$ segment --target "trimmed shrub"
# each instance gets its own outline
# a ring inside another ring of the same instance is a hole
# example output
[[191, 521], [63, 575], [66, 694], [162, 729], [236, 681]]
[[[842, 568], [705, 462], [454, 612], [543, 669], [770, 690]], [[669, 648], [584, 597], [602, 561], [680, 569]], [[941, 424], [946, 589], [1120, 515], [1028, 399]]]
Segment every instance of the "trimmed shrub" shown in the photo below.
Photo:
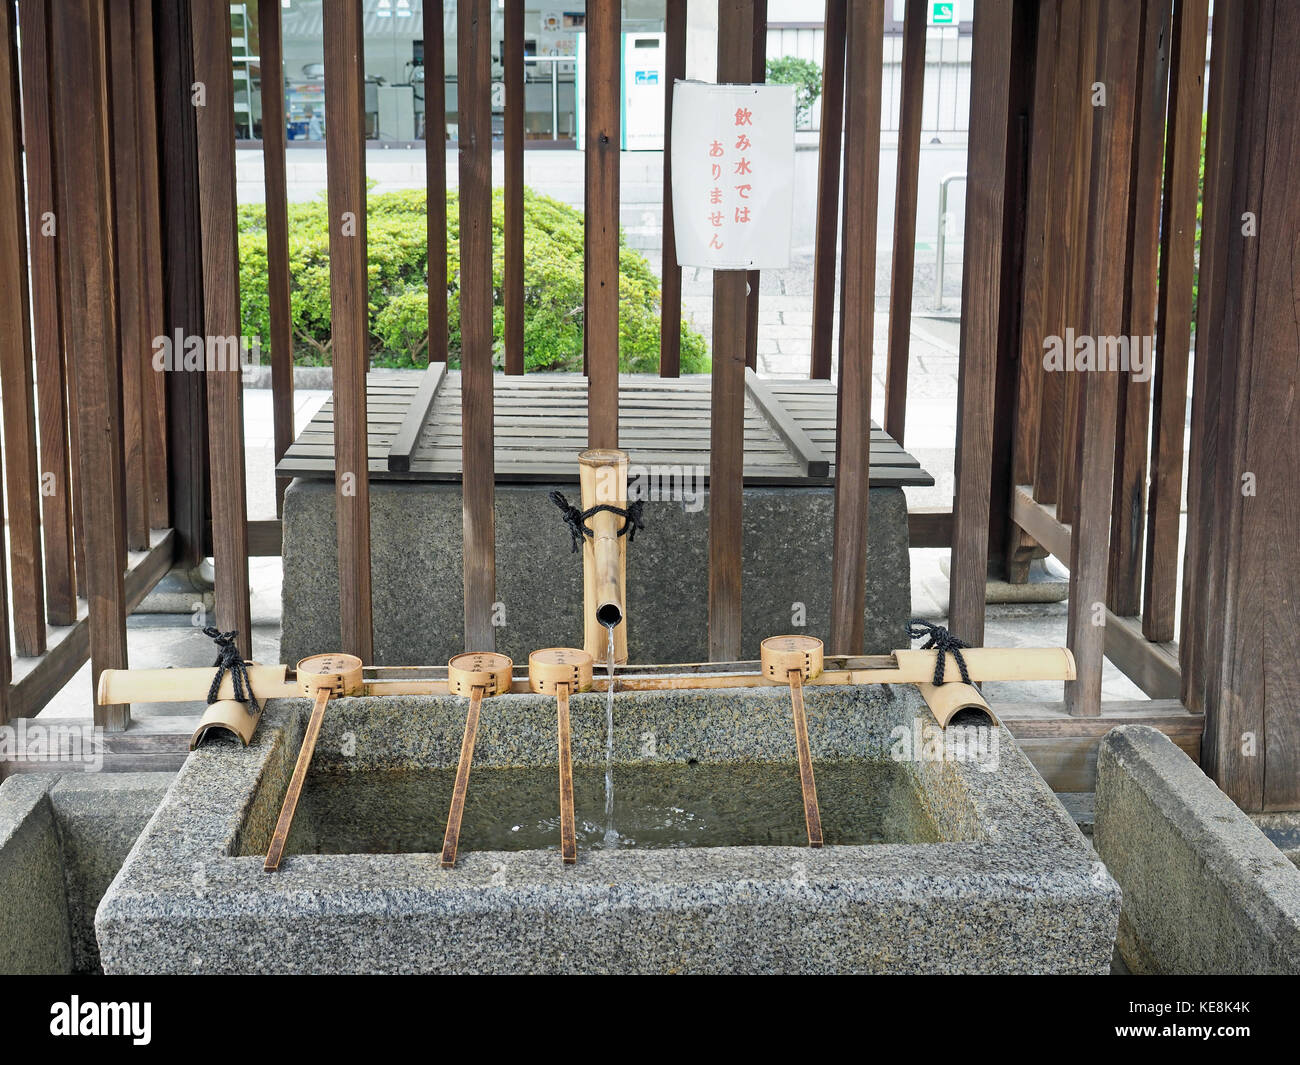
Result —
[[[367, 197], [368, 289], [372, 365], [386, 367], [422, 367], [427, 359], [428, 333], [425, 190], [406, 190]], [[581, 371], [583, 342], [583, 215], [573, 208], [526, 188], [524, 196], [525, 299], [525, 370]], [[289, 250], [294, 360], [303, 365], [329, 365], [331, 348], [328, 213], [324, 197], [289, 205]], [[659, 364], [660, 286], [646, 259], [620, 239], [620, 371], [655, 372]], [[264, 205], [251, 203], [238, 209], [242, 330], [267, 342], [270, 337]], [[458, 368], [461, 348], [459, 302], [459, 197], [455, 190], [448, 193], [449, 364]], [[493, 265], [494, 363], [502, 363], [504, 244], [504, 200], [499, 189], [493, 195], [494, 260]], [[682, 373], [703, 372], [710, 368], [706, 341], [683, 323], [681, 346]]]

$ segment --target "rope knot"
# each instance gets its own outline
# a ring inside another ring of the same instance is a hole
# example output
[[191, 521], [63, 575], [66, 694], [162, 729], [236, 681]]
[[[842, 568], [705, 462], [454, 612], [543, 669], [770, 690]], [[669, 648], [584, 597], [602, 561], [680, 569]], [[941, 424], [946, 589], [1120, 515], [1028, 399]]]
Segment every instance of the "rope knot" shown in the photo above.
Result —
[[936, 686], [944, 683], [946, 656], [950, 652], [957, 663], [963, 683], [971, 683], [961, 650], [971, 646], [953, 634], [945, 627], [919, 619], [910, 619], [908, 631], [911, 639], [926, 639], [921, 649], [934, 649], [938, 651], [933, 679]]
[[636, 530], [644, 528], [643, 514], [644, 500], [638, 499], [630, 502], [625, 509], [608, 504], [599, 504], [583, 511], [569, 503], [566, 497], [559, 491], [551, 491], [548, 496], [560, 511], [562, 518], [570, 532], [573, 552], [578, 552], [584, 536], [594, 537], [594, 531], [586, 525], [587, 521], [599, 512], [610, 512], [625, 519], [618, 532], [618, 536], [627, 535], [629, 543], [634, 541]]
[[214, 641], [218, 651], [214, 666], [216, 670], [208, 695], [208, 705], [218, 701], [224, 675], [228, 670], [231, 676], [234, 700], [247, 705], [250, 714], [260, 711], [252, 689], [245, 662], [235, 644], [238, 634], [237, 630], [222, 632], [217, 628], [210, 626], [203, 629], [203, 633]]

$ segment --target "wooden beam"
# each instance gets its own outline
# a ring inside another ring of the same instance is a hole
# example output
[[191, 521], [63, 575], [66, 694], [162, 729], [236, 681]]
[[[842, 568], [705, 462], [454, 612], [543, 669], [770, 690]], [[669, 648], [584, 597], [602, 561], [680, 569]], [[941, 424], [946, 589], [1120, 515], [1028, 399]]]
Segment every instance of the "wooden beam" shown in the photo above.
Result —
[[1174, 17], [1170, 67], [1170, 113], [1166, 138], [1165, 187], [1160, 235], [1161, 280], [1156, 327], [1157, 367], [1152, 389], [1151, 463], [1142, 623], [1149, 640], [1172, 641], [1175, 631], [1179, 529], [1181, 512], [1184, 437], [1191, 328], [1202, 133], [1208, 0], [1179, 0]]
[[585, 140], [586, 191], [585, 210], [584, 333], [588, 382], [589, 447], [595, 448], [618, 448], [619, 267], [620, 205], [619, 189], [621, 129], [621, 0], [589, 0], [586, 17], [587, 38]]
[[[1019, 350], [1026, 255], [1026, 213], [1029, 196], [1030, 124], [1037, 71], [1034, 62], [1012, 63], [1007, 95], [1008, 116], [1005, 173], [1001, 270], [997, 283], [1001, 298], [996, 317], [998, 325], [991, 456], [988, 545], [990, 569], [1010, 581], [1028, 577], [1028, 560], [1034, 553], [1036, 545], [1013, 545], [1012, 494], [1016, 482], [1013, 473], [1018, 383], [1020, 375]], [[1041, 4], [1037, 0], [1014, 0], [1011, 48], [1013, 56], [1035, 56]]]
[[[76, 376], [76, 418], [83, 447], [78, 450], [88, 602], [89, 649], [94, 687], [103, 668], [127, 668], [126, 609], [122, 562], [125, 557], [124, 531], [118, 516], [123, 505], [121, 471], [113, 441], [120, 439], [121, 421], [114, 366], [120, 356], [110, 314], [111, 274], [110, 193], [108, 171], [108, 104], [105, 89], [101, 7], [92, 0], [65, 0], [50, 7], [51, 65], [61, 73], [53, 82], [53, 110], [60, 196], [59, 223], [63, 251], [65, 314], [71, 371]], [[94, 723], [115, 732], [125, 728], [129, 719], [129, 706], [95, 706]]]
[[445, 362], [432, 362], [422, 376], [418, 389], [412, 396], [407, 410], [388, 450], [387, 463], [389, 471], [406, 472], [410, 470], [411, 457], [418, 445], [420, 437], [433, 406], [434, 401], [446, 377], [447, 367]]
[[[294, 361], [290, 288], [289, 239], [287, 203], [286, 128], [283, 75], [281, 7], [273, 3], [258, 4], [259, 55], [261, 62], [262, 137], [267, 251], [267, 288], [269, 317], [274, 453], [277, 464], [294, 441]], [[276, 513], [282, 514], [284, 493], [290, 478], [276, 478]]]
[[152, 337], [146, 334], [141, 177], [131, 4], [127, 2], [106, 5], [110, 110], [110, 136], [113, 170], [114, 211], [113, 216], [118, 329], [121, 354], [120, 378], [122, 395], [125, 471], [127, 547], [134, 551], [148, 548], [151, 496], [148, 485], [146, 412], [152, 407], [153, 393], [145, 374], [152, 378]]
[[[1136, 79], [1141, 9], [1127, 0], [1102, 0], [1097, 35], [1096, 81], [1106, 88], [1105, 106], [1094, 109], [1090, 153], [1092, 177], [1087, 216], [1086, 330], [1094, 337], [1116, 336], [1122, 333], [1127, 280], [1107, 262], [1108, 249], [1124, 248], [1128, 227], [1129, 184], [1132, 166]], [[1072, 525], [1067, 643], [1075, 655], [1077, 679], [1065, 684], [1066, 707], [1074, 714], [1094, 716], [1100, 714], [1105, 631], [1097, 612], [1104, 608], [1109, 554], [1110, 505], [1113, 483], [1118, 371], [1101, 369], [1080, 374], [1076, 472], [1077, 504]]]
[[1191, 710], [1205, 710], [1208, 658], [1207, 638], [1217, 611], [1218, 574], [1210, 569], [1211, 547], [1218, 520], [1216, 485], [1218, 481], [1218, 420], [1224, 380], [1223, 313], [1225, 300], [1219, 290], [1242, 219], [1229, 216], [1226, 209], [1231, 200], [1242, 85], [1241, 78], [1243, 19], [1238, 17], [1221, 19], [1212, 40], [1205, 159], [1202, 248], [1199, 267], [1196, 333], [1199, 351], [1195, 363], [1188, 470], [1188, 516], [1179, 647], [1182, 679], [1181, 699]]
[[[159, 147], [165, 335], [200, 336], [205, 332], [204, 320], [202, 259], [194, 251], [201, 247], [196, 108], [191, 102], [194, 82], [191, 10], [188, 0], [155, 0], [156, 66], [159, 114]], [[208, 460], [207, 405], [204, 370], [174, 369], [164, 375], [167, 411], [168, 488], [170, 524], [174, 530], [178, 565], [196, 567], [208, 553], [210, 537], [210, 468]]]
[[1226, 32], [1238, 57], [1229, 66], [1239, 70], [1240, 101], [1235, 113], [1231, 199], [1215, 199], [1227, 252], [1226, 269], [1211, 268], [1222, 302], [1221, 337], [1198, 339], [1198, 346], [1222, 342], [1214, 493], [1216, 499], [1208, 568], [1200, 577], [1215, 588], [1206, 617], [1206, 768], [1220, 788], [1245, 810], [1282, 810], [1300, 807], [1300, 693], [1287, 647], [1300, 636], [1294, 605], [1300, 594], [1294, 532], [1300, 522], [1300, 484], [1294, 460], [1300, 449], [1300, 422], [1293, 398], [1300, 387], [1300, 337], [1296, 329], [1296, 233], [1300, 231], [1300, 205], [1295, 200], [1292, 176], [1300, 166], [1300, 116], [1293, 77], [1294, 57], [1300, 49], [1300, 9], [1289, 3], [1263, 2], [1216, 12], [1215, 35]]
[[[745, 363], [747, 368], [757, 371], [757, 353], [759, 326], [760, 292], [760, 270], [747, 271], [747, 290]], [[751, 82], [755, 84], [766, 83], [767, 25], [768, 0], [753, 0]]]
[[1181, 681], [1178, 660], [1178, 646], [1171, 643], [1155, 643], [1146, 639], [1142, 632], [1139, 617], [1119, 617], [1107, 609], [1105, 616], [1104, 650], [1106, 658], [1152, 699], [1177, 699]]
[[1088, 718], [1071, 717], [1061, 703], [1000, 704], [996, 709], [999, 719], [1016, 740], [1017, 744], [1055, 792], [1087, 792], [1095, 790], [1097, 750], [1101, 739], [1113, 728], [1121, 725], [1142, 724], [1159, 729], [1194, 760], [1198, 761], [1204, 721], [1203, 715], [1189, 713], [1176, 700], [1112, 701], [1103, 703], [1100, 716]]
[[13, 617], [12, 648], [20, 657], [43, 654], [46, 642], [40, 512], [40, 479], [38, 470], [36, 416], [29, 303], [25, 189], [22, 148], [22, 116], [19, 91], [19, 63], [14, 5], [6, 0], [0, 7], [0, 142], [0, 374], [3, 378], [3, 440]]
[[[1082, 0], [1059, 0], [1055, 55], [1056, 81], [1053, 106], [1051, 162], [1048, 173], [1049, 191], [1044, 242], [1043, 283], [1043, 336], [1037, 338], [1039, 360], [1043, 355], [1042, 343], [1047, 336], [1065, 337], [1067, 325], [1067, 276], [1070, 263], [1068, 189], [1073, 158], [1082, 11]], [[1065, 425], [1065, 374], [1043, 373], [1037, 456], [1033, 461], [1033, 498], [1043, 504], [1056, 504], [1059, 499], [1059, 475]]]
[[47, 622], [52, 625], [69, 625], [76, 619], [77, 605], [74, 565], [72, 484], [68, 434], [67, 383], [64, 363], [60, 301], [56, 199], [47, 3], [43, 0], [20, 0], [22, 99], [28, 206], [29, 263], [32, 289], [32, 341], [36, 364], [43, 547]]
[[[1077, 332], [1087, 332], [1088, 292], [1088, 257], [1090, 188], [1093, 182], [1092, 153], [1096, 108], [1094, 104], [1098, 47], [1097, 0], [1083, 0], [1079, 27], [1077, 75], [1071, 94], [1071, 161], [1065, 201], [1067, 254], [1064, 277], [1064, 324]], [[1064, 373], [1064, 416], [1058, 473], [1057, 514], [1063, 522], [1072, 523], [1075, 519], [1078, 485], [1075, 479], [1079, 449], [1080, 402], [1084, 383], [1079, 374]]]
[[971, 65], [971, 102], [961, 329], [953, 543], [950, 574], [950, 628], [967, 643], [983, 644], [994, 427], [992, 423], [995, 400], [1004, 225], [1003, 197], [1007, 182], [1007, 154], [1014, 0], [982, 0], [975, 13]]
[[829, 463], [821, 447], [811, 440], [801, 425], [791, 415], [765, 382], [750, 367], [745, 368], [746, 393], [790, 451], [792, 455], [802, 463], [805, 476], [816, 478], [826, 477], [829, 473]]
[[[1168, 92], [1171, 0], [1145, 0], [1141, 30], [1129, 226], [1125, 272], [1129, 279], [1123, 336], [1154, 339], [1166, 100]], [[1125, 616], [1141, 613], [1142, 570], [1150, 396], [1150, 381], [1128, 373], [1120, 386], [1111, 533], [1111, 555], [1107, 601], [1111, 610]]]
[[[251, 657], [250, 591], [247, 562], [247, 519], [241, 366], [232, 355], [242, 333], [239, 303], [232, 64], [228, 11], [224, 5], [195, 5], [193, 16], [194, 77], [205, 91], [204, 105], [196, 106], [199, 200], [201, 215], [205, 336], [210, 356], [215, 350], [221, 359], [209, 358], [206, 374], [211, 475], [213, 543], [217, 627], [239, 632], [237, 644], [244, 657]], [[340, 358], [340, 335], [335, 327], [334, 354], [336, 368]], [[342, 612], [346, 630], [348, 612]]]
[[424, 41], [424, 65], [428, 289], [429, 297], [428, 316], [429, 332], [427, 355], [429, 362], [446, 362], [448, 357], [447, 197], [445, 48], [444, 35], [445, 4], [425, 3], [422, 8]]
[[822, 115], [819, 139], [817, 214], [815, 243], [812, 342], [810, 378], [829, 380], [832, 367], [840, 194], [841, 148], [844, 118], [845, 74], [845, 48], [848, 0], [826, 0], [824, 38]]
[[879, 143], [883, 58], [883, 0], [849, 0], [845, 48], [856, 59], [847, 71], [845, 105], [843, 248], [837, 412], [835, 499], [832, 539], [832, 595], [829, 651], [836, 654], [859, 654], [863, 651], [870, 464], [870, 422], [875, 303], [876, 222], [879, 181]]
[[1035, 82], [1032, 115], [1028, 197], [1026, 207], [1025, 263], [1021, 308], [1016, 422], [1013, 440], [1012, 481], [1014, 485], [1033, 484], [1037, 459], [1042, 411], [1043, 355], [1047, 316], [1046, 300], [1047, 232], [1053, 186], [1051, 171], [1053, 158], [1054, 110], [1057, 69], [1057, 22], [1062, 0], [1044, 0], [1040, 10], [1035, 57]]
[[[58, 694], [85, 663], [91, 652], [91, 623], [88, 615], [83, 613], [63, 631], [52, 635], [50, 647], [40, 658], [20, 663], [9, 692], [11, 717], [34, 717]], [[150, 550], [128, 556], [128, 565], [124, 578], [125, 611], [129, 614], [171, 569], [174, 552], [174, 534], [172, 530], [155, 531]]]
[[503, 286], [504, 322], [503, 344], [505, 374], [521, 375], [525, 372], [524, 349], [524, 119], [525, 106], [524, 67], [524, 5], [520, 3], [505, 4], [503, 58], [505, 99], [504, 122], [504, 272]]
[[950, 508], [909, 508], [908, 512], [909, 548], [951, 548], [953, 516]]
[[[460, 192], [460, 286], [462, 353], [462, 451], [465, 648], [477, 651], [494, 651], [493, 605], [495, 600], [494, 435], [492, 351], [493, 338], [492, 307], [491, 143], [490, 103], [492, 6], [489, 0], [458, 0], [458, 81]], [[617, 374], [612, 376], [616, 394]]]
[[[715, 661], [740, 658], [741, 638], [743, 477], [747, 308], [747, 274], [737, 270], [715, 270], [713, 274], [713, 350], [711, 392], [709, 508], [709, 658]], [[753, 5], [751, 0], [719, 0], [719, 26], [728, 28], [717, 36], [717, 83], [747, 83], [752, 72]]]
[[345, 0], [323, 0], [326, 108], [329, 118], [326, 140], [330, 250], [330, 272], [336, 501], [342, 650], [370, 663], [373, 659], [370, 520], [366, 379], [369, 357], [363, 34], [361, 8]]
[[904, 13], [901, 73], [901, 94], [897, 158], [893, 247], [889, 317], [888, 358], [885, 388], [885, 431], [901, 445], [905, 438], [908, 365], [910, 354], [910, 331], [915, 259], [915, 237], [925, 68], [927, 0], [907, 0]]
[[[156, 57], [153, 26], [154, 0], [132, 0], [132, 36], [136, 77], [137, 120], [140, 179], [140, 216], [143, 285], [142, 294], [142, 316], [145, 337], [150, 348], [145, 357], [151, 360], [154, 339], [165, 334], [165, 309], [162, 253], [160, 164], [159, 155], [160, 135], [157, 107]], [[145, 435], [149, 525], [153, 530], [169, 526], [169, 507], [166, 375], [145, 369], [145, 410], [143, 416]]]
[[1017, 525], [1059, 560], [1068, 565], [1071, 552], [1071, 531], [1069, 526], [1062, 523], [1056, 518], [1054, 505], [1038, 503], [1032, 496], [1030, 486], [1017, 486], [1013, 496], [1013, 519]]
[[665, 108], [664, 115], [665, 143], [663, 159], [663, 247], [662, 251], [660, 377], [675, 378], [680, 375], [681, 306], [682, 272], [677, 260], [674, 218], [672, 208], [672, 166], [671, 137], [674, 82], [686, 77], [686, 42], [687, 0], [665, 0]]

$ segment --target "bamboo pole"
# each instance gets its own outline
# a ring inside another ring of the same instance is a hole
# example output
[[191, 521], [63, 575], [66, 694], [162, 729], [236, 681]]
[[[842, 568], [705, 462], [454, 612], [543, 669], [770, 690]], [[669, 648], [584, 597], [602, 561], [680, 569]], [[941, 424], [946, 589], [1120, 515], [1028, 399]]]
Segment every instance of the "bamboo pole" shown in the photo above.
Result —
[[[618, 534], [627, 519], [609, 511], [599, 511], [590, 518], [588, 526], [594, 534], [583, 541], [584, 585], [584, 649], [595, 661], [607, 660], [609, 631], [613, 629], [615, 663], [627, 663], [627, 628], [625, 612], [627, 538]], [[583, 512], [602, 505], [625, 510], [627, 503], [628, 453], [617, 449], [589, 449], [578, 456]]]
[[562, 860], [564, 864], [575, 864], [577, 860], [575, 809], [572, 768], [570, 713], [569, 709], [570, 687], [568, 683], [560, 682], [556, 690], [559, 758], [561, 824], [561, 844]]
[[304, 737], [264, 863], [264, 871], [271, 872], [278, 870], [308, 770], [320, 732], [326, 708], [334, 693], [328, 688], [322, 687], [316, 690], [315, 699]]
[[802, 687], [803, 676], [800, 669], [789, 669], [787, 674], [790, 691], [798, 757], [800, 779], [809, 847], [820, 848], [823, 843], [822, 829], [809, 741]]
[[[687, 663], [632, 667], [615, 675], [615, 688], [630, 691], [706, 689], [781, 686], [786, 680], [764, 676], [757, 661], [728, 663]], [[98, 699], [101, 706], [121, 702], [197, 702], [206, 700], [213, 669], [199, 668], [148, 670], [106, 670], [101, 676]], [[1067, 648], [966, 648], [962, 654], [972, 681], [1074, 680], [1074, 658]], [[828, 661], [843, 668], [832, 668], [804, 681], [813, 686], [837, 685], [931, 683], [936, 659], [935, 650], [905, 650], [877, 656], [831, 656]], [[366, 676], [361, 685], [366, 695], [448, 695], [449, 687], [445, 677], [427, 675], [442, 672], [441, 667], [382, 667], [383, 677]], [[302, 696], [301, 685], [286, 678], [286, 666], [248, 666], [251, 683], [259, 700]], [[950, 653], [945, 664], [945, 678], [950, 682], [960, 677], [959, 667]], [[532, 690], [526, 678], [510, 679], [509, 692], [526, 693]], [[608, 678], [595, 676], [590, 689], [599, 692], [608, 690]], [[229, 677], [223, 681], [220, 698], [234, 697]]]
[[475, 743], [481, 704], [486, 690], [482, 685], [474, 685], [471, 690], [461, 749], [441, 857], [441, 867], [450, 869], [455, 865], [462, 819]]

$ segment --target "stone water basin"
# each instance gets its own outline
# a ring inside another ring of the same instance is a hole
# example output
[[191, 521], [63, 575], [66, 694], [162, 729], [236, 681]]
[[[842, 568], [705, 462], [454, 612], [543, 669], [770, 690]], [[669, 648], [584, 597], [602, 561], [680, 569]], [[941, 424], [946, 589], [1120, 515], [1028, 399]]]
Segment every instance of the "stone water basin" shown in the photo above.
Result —
[[606, 816], [606, 714], [603, 694], [575, 695], [571, 705], [579, 861], [567, 867], [559, 860], [557, 746], [554, 699], [518, 693], [484, 700], [456, 868], [442, 869], [439, 855], [467, 703], [456, 696], [343, 698], [330, 705], [282, 867], [268, 874], [261, 866], [311, 707], [307, 699], [271, 702], [251, 746], [216, 739], [191, 755], [103, 901], [95, 926], [105, 972], [506, 972], [510, 973], [927, 972], [1108, 972], [1119, 912], [1120, 890], [1007, 731], [979, 716], [950, 725], [947, 742], [912, 687], [809, 687], [804, 691], [827, 846], [806, 846], [788, 693], [781, 688], [619, 693], [614, 709], [613, 830]]

